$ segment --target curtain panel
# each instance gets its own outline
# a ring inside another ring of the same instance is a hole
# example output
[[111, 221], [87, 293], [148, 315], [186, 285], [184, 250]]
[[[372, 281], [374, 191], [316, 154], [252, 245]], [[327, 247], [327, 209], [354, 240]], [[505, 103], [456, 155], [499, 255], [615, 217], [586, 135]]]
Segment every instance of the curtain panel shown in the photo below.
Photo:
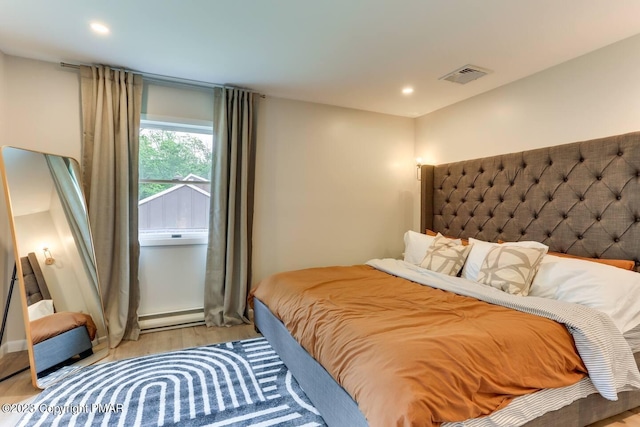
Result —
[[244, 323], [249, 323], [247, 301], [251, 278], [251, 256], [256, 144], [255, 127], [257, 95], [252, 92], [231, 88], [214, 88], [214, 131], [211, 187], [209, 237], [205, 278], [205, 294], [204, 299], [205, 321], [208, 326], [227, 326]]
[[82, 141], [82, 178], [95, 250], [98, 274], [109, 332], [110, 347], [115, 347], [124, 339], [137, 339], [139, 334], [137, 311], [139, 303], [138, 261], [140, 252], [138, 240], [138, 145], [142, 96], [142, 76], [104, 66], [80, 66], [83, 132]]

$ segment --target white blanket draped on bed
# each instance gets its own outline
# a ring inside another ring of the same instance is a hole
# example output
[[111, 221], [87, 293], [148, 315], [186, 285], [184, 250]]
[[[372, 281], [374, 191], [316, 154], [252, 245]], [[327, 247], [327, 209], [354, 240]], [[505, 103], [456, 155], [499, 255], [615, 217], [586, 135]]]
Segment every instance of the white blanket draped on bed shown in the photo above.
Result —
[[609, 400], [617, 400], [617, 392], [628, 390], [632, 387], [640, 388], [640, 374], [629, 346], [611, 319], [604, 313], [584, 306], [543, 298], [514, 296], [494, 288], [461, 278], [442, 275], [399, 260], [391, 259], [377, 259], [368, 261], [368, 265], [392, 275], [425, 285], [536, 315], [551, 319], [566, 325], [573, 337], [580, 355], [589, 372], [589, 377], [571, 386], [546, 390], [517, 398], [505, 408], [494, 413], [490, 416], [458, 423], [447, 423], [442, 426], [480, 426], [509, 425], [504, 422], [520, 425], [548, 411], [558, 409], [590, 394], [597, 392]]

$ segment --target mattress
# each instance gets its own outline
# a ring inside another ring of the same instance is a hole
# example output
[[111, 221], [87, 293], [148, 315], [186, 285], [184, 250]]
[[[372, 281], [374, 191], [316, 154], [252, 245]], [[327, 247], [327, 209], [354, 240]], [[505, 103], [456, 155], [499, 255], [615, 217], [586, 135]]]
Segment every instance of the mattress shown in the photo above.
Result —
[[[594, 377], [595, 383], [588, 379], [581, 381], [574, 388], [574, 392], [569, 397], [558, 400], [556, 396], [552, 396], [552, 400], [554, 400], [554, 405], [543, 405], [545, 411], [557, 409], [573, 401], [590, 394], [596, 393], [597, 390], [611, 398], [612, 396], [614, 399], [618, 392], [624, 389], [617, 381], [622, 377], [632, 378], [630, 382], [638, 384], [638, 378], [633, 376], [637, 373], [637, 368], [630, 353], [624, 355], [627, 356], [616, 360], [616, 354], [609, 354], [605, 351], [597, 350], [598, 355], [594, 357], [587, 357], [587, 364], [590, 364], [590, 370], [596, 374]], [[585, 333], [584, 331], [580, 331], [580, 326], [572, 323], [571, 329], [577, 338], [576, 342], [581, 342], [588, 341], [589, 339], [593, 340], [594, 336], [591, 336], [589, 332], [584, 336], [580, 335]], [[618, 332], [618, 337], [608, 331], [604, 335], [608, 335], [613, 343], [613, 348], [619, 351], [620, 349], [621, 342], [623, 346], [622, 348], [626, 345]], [[623, 367], [606, 373], [607, 369], [603, 369], [602, 363], [603, 357], [612, 358], [613, 364], [617, 367]], [[520, 424], [541, 415], [542, 413], [534, 411], [521, 419], [517, 422]], [[379, 268], [383, 270], [391, 265], [396, 260], [390, 260], [387, 265], [383, 262], [375, 267]], [[524, 407], [530, 407], [530, 402], [523, 398], [524, 402], [519, 406]], [[582, 353], [588, 352], [593, 350], [588, 350], [582, 345]], [[570, 324], [576, 320], [574, 319], [563, 319]], [[629, 362], [629, 356], [633, 365], [633, 370], [628, 366]], [[551, 317], [559, 315], [547, 313], [546, 317]], [[413, 281], [419, 282], [416, 277], [409, 277]], [[416, 272], [410, 272], [403, 272], [410, 276]], [[601, 338], [602, 330], [600, 333], [595, 335], [599, 339]], [[363, 304], [374, 304], [371, 302], [367, 301], [363, 301]], [[519, 310], [523, 311], [527, 311], [527, 308], [520, 307]], [[291, 331], [294, 336], [296, 335], [296, 330]], [[494, 296], [489, 296], [488, 299], [496, 298]], [[492, 305], [499, 301], [493, 300]], [[510, 418], [509, 423], [515, 422]], [[335, 378], [340, 382], [341, 378]], [[501, 424], [504, 425], [513, 425], [515, 424]], [[539, 307], [534, 309], [540, 311]], [[474, 295], [475, 299], [479, 295]], [[539, 395], [543, 393], [535, 393]], [[543, 311], [549, 308], [544, 308]], [[455, 283], [455, 279], [452, 279]], [[506, 299], [509, 299], [507, 295]], [[563, 314], [560, 315], [562, 318]]]
[[91, 316], [85, 313], [71, 312], [54, 313], [30, 322], [31, 333], [32, 341], [34, 345], [73, 329], [77, 328], [85, 325], [91, 342], [95, 337], [97, 328]]

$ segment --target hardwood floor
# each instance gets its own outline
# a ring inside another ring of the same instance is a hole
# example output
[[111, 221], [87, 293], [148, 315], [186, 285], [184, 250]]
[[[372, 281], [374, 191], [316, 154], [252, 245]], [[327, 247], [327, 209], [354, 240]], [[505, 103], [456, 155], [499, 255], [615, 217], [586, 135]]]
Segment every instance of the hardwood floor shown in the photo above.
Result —
[[[252, 325], [242, 325], [232, 327], [210, 328], [203, 326], [185, 328], [142, 334], [138, 341], [125, 341], [115, 349], [111, 350], [109, 356], [101, 361], [99, 363], [158, 353], [221, 342], [245, 339], [260, 336], [255, 331]], [[37, 395], [40, 391], [33, 388], [31, 384], [30, 373], [26, 371], [0, 383], [0, 403], [16, 403]], [[640, 407], [624, 413], [596, 423], [588, 427], [640, 427]]]
[[140, 335], [139, 341], [124, 341], [116, 348], [111, 350], [110, 355], [103, 361], [111, 361], [187, 348], [201, 346], [216, 343], [246, 339], [260, 336], [255, 330], [253, 325], [242, 325], [230, 327], [214, 327], [208, 328], [205, 326], [182, 328], [145, 334]]
[[24, 368], [29, 366], [28, 351], [24, 350], [10, 353], [8, 353], [2, 357], [2, 372], [0, 372], [0, 377], [16, 372]]

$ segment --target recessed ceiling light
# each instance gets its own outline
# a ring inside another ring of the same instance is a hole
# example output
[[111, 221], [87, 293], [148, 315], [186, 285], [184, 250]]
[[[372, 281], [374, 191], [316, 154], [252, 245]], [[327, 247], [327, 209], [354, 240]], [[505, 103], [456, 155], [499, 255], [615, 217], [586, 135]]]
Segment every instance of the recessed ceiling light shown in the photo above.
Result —
[[107, 34], [111, 31], [110, 30], [107, 26], [98, 22], [92, 22], [90, 25], [92, 30], [97, 33], [102, 34]]
[[406, 87], [402, 89], [402, 93], [406, 95], [412, 94], [414, 91], [415, 90], [411, 87]]

